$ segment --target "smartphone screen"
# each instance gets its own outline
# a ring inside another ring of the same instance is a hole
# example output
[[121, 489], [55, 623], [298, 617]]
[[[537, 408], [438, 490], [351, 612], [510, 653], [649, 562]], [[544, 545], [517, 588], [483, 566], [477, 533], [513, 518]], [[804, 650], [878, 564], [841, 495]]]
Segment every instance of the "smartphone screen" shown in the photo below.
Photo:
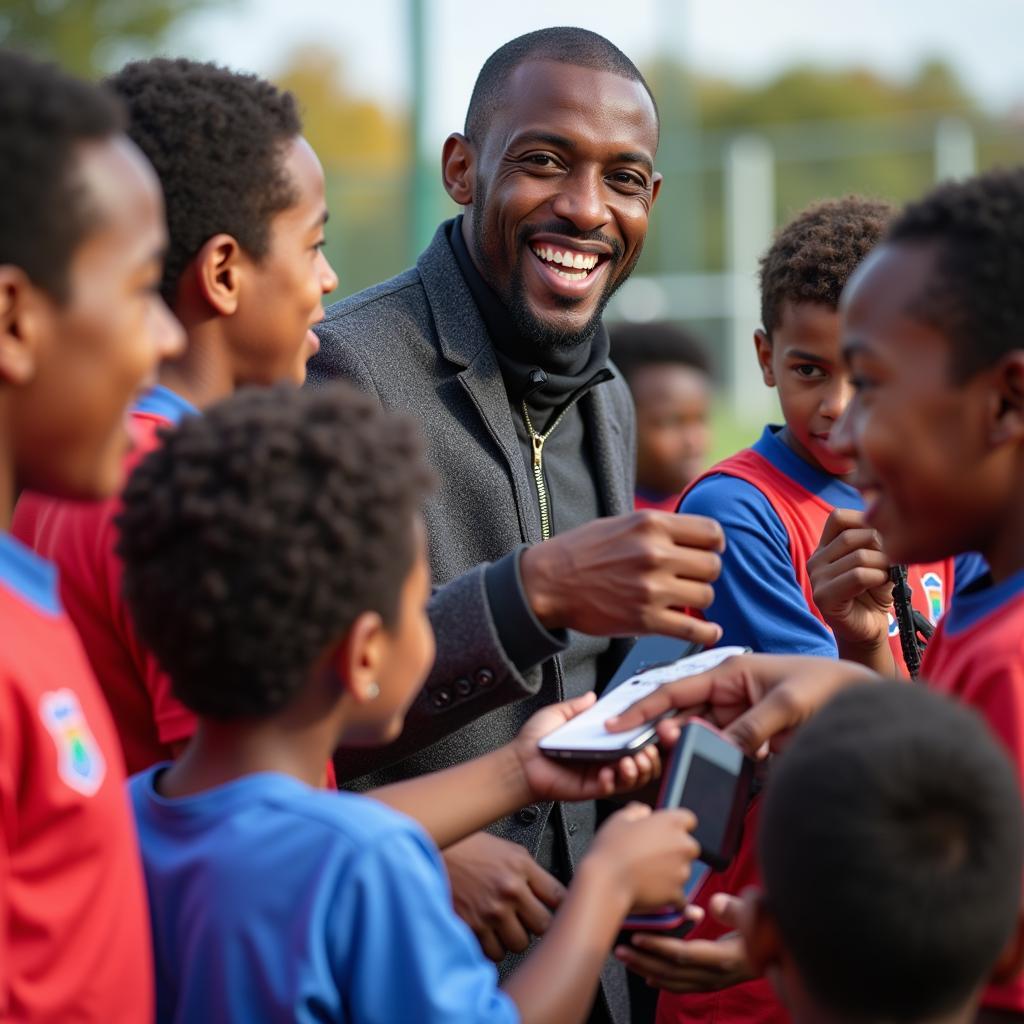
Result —
[[723, 848], [731, 819], [734, 794], [737, 783], [736, 774], [696, 753], [692, 759], [679, 805], [692, 811], [697, 816], [698, 826], [694, 834], [702, 849], [719, 850]]

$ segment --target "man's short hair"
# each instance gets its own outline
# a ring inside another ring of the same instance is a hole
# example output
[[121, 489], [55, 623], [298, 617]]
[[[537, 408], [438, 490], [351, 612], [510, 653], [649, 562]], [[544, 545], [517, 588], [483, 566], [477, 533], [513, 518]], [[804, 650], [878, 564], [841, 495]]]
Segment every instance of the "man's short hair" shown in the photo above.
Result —
[[650, 96], [657, 117], [657, 106], [648, 84], [635, 64], [611, 42], [599, 34], [577, 27], [551, 27], [524, 34], [503, 45], [486, 60], [478, 75], [467, 111], [464, 133], [471, 142], [479, 143], [485, 135], [495, 111], [500, 106], [507, 81], [519, 66], [529, 61], [551, 61], [615, 74], [641, 84]]
[[86, 143], [101, 141], [123, 130], [123, 114], [112, 96], [100, 88], [67, 75], [52, 66], [9, 51], [0, 52], [0, 264], [18, 265], [36, 285], [60, 302], [67, 298], [69, 268], [75, 249], [93, 227], [95, 212], [76, 173], [79, 146]]
[[665, 321], [646, 323], [620, 323], [610, 327], [611, 357], [628, 382], [640, 368], [651, 365], [673, 364], [687, 367], [707, 376], [712, 373], [707, 349], [696, 335], [674, 323]]
[[761, 313], [762, 324], [769, 337], [780, 324], [783, 302], [820, 304], [837, 310], [841, 293], [850, 277], [872, 249], [880, 242], [896, 211], [892, 206], [882, 201], [851, 195], [844, 198], [816, 203], [800, 213], [781, 229], [760, 261]]
[[1024, 169], [996, 170], [963, 181], [941, 184], [919, 201], [910, 203], [892, 224], [886, 242], [936, 247], [936, 256], [928, 284], [911, 313], [944, 334], [954, 347], [954, 372], [965, 377], [990, 366], [1011, 350], [1024, 347]]
[[221, 232], [233, 236], [250, 256], [258, 259], [267, 253], [271, 217], [295, 202], [294, 189], [282, 166], [287, 144], [301, 134], [301, 122], [293, 95], [256, 76], [189, 60], [160, 58], [128, 64], [108, 80], [108, 85], [126, 102], [129, 118], [128, 132], [156, 168], [164, 192], [169, 239], [161, 290], [167, 303], [173, 305], [181, 273], [209, 238]]
[[907, 1022], [942, 1016], [960, 1007], [986, 981], [1013, 932], [1020, 913], [1024, 824], [1017, 774], [979, 716], [918, 685], [882, 683], [857, 687], [839, 696], [802, 729], [773, 768], [761, 816], [759, 850], [768, 907], [809, 992], [827, 1009], [849, 1016]]
[[391, 625], [416, 551], [415, 518], [430, 483], [418, 430], [411, 418], [383, 411], [374, 400], [341, 383], [302, 392], [288, 386], [244, 391], [197, 416], [186, 418], [136, 469], [124, 491], [118, 551], [124, 562], [124, 593], [139, 634], [170, 676], [175, 696], [197, 714], [226, 720], [271, 714], [288, 704], [309, 679], [313, 668], [364, 611], [376, 611]]

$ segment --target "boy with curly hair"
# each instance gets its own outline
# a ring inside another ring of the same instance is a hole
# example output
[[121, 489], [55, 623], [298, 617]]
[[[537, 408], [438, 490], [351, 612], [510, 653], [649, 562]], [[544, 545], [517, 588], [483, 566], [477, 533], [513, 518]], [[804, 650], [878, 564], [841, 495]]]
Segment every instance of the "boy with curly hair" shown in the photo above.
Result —
[[538, 750], [538, 739], [594, 702], [593, 694], [546, 707], [531, 718], [512, 742], [464, 764], [363, 794], [317, 790], [321, 767], [336, 746], [369, 749], [394, 741], [431, 665], [435, 645], [426, 607], [431, 588], [421, 505], [432, 482], [412, 420], [381, 409], [374, 399], [340, 383], [313, 391], [252, 389], [187, 420], [143, 461], [125, 489], [120, 543], [127, 600], [142, 637], [167, 668], [177, 697], [199, 717], [196, 735], [180, 759], [140, 773], [130, 784], [146, 871], [157, 963], [158, 1022], [384, 1021], [423, 1024], [579, 1024], [587, 1018], [607, 953], [630, 906], [682, 902], [681, 888], [697, 850], [691, 813], [628, 805], [609, 819], [592, 844], [547, 935], [503, 987], [468, 927], [457, 918], [436, 844], [445, 846], [535, 800], [590, 800], [646, 781], [641, 754], [612, 765], [586, 767], [553, 761]]

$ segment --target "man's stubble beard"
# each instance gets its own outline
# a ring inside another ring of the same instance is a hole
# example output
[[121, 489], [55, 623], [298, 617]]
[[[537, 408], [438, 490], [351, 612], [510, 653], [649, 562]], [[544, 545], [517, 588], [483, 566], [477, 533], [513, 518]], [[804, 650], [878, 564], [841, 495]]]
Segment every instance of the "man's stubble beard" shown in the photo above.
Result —
[[[472, 210], [473, 240], [473, 256], [487, 281], [496, 292], [508, 310], [513, 326], [518, 334], [542, 352], [566, 352], [591, 342], [599, 327], [606, 307], [613, 294], [631, 276], [642, 250], [642, 243], [621, 278], [615, 281], [609, 269], [609, 278], [594, 313], [581, 330], [575, 332], [553, 328], [533, 314], [527, 299], [523, 261], [525, 257], [525, 239], [520, 240], [516, 248], [516, 260], [511, 270], [508, 288], [495, 287], [498, 276], [486, 253], [487, 230], [484, 223], [483, 212], [486, 205], [486, 190], [478, 184]], [[576, 304], [576, 300], [556, 295], [556, 301], [569, 310]]]

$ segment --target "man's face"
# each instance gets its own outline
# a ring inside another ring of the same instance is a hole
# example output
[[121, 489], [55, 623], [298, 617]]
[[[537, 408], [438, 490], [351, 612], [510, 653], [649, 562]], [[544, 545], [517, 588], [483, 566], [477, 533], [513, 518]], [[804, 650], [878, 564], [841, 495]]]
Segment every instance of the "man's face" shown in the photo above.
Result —
[[631, 376], [630, 385], [637, 411], [637, 482], [639, 487], [665, 495], [679, 493], [700, 474], [706, 463], [710, 442], [711, 392], [707, 375], [692, 367], [668, 362], [639, 367]]
[[468, 245], [484, 278], [509, 308], [519, 332], [545, 348], [567, 348], [592, 337], [609, 297], [628, 277], [640, 255], [661, 178], [652, 169], [659, 136], [654, 106], [643, 85], [618, 75], [549, 61], [529, 61], [515, 70], [504, 88], [504, 99], [481, 139], [473, 140], [476, 157], [469, 214], [464, 223]]
[[320, 346], [311, 328], [323, 318], [323, 296], [336, 288], [338, 280], [322, 250], [327, 213], [324, 176], [316, 155], [304, 138], [298, 137], [289, 144], [282, 167], [296, 197], [295, 202], [271, 218], [268, 250], [258, 262], [245, 257], [246, 267], [238, 309], [231, 322], [236, 384], [268, 385], [284, 380], [304, 383], [307, 362]]
[[951, 365], [951, 342], [937, 329], [917, 320], [912, 313], [926, 286], [934, 260], [933, 249], [895, 244], [878, 249], [853, 276], [842, 298], [843, 347], [855, 393], [832, 438], [838, 450], [856, 463], [851, 481], [865, 496], [867, 522], [880, 532], [888, 556], [895, 562], [924, 563], [970, 550], [984, 550], [997, 529], [1000, 494], [1014, 473], [1004, 465], [1006, 454], [992, 450], [986, 438], [993, 397], [986, 371], [960, 382]]
[[69, 294], [63, 304], [35, 293], [37, 339], [34, 374], [25, 386], [12, 389], [17, 485], [65, 497], [96, 498], [116, 493], [122, 482], [122, 462], [129, 445], [125, 411], [142, 389], [154, 383], [157, 364], [184, 351], [184, 332], [160, 298], [159, 288], [166, 238], [162, 194], [156, 176], [142, 154], [126, 137], [81, 145], [76, 171], [82, 198], [91, 213], [93, 226], [73, 255], [69, 267]]
[[776, 388], [784, 417], [790, 445], [809, 463], [829, 474], [842, 476], [850, 472], [853, 463], [830, 446], [831, 432], [851, 397], [848, 376], [841, 357], [839, 314], [825, 304], [784, 300], [779, 319], [770, 341], [761, 330], [754, 336], [765, 383]]

